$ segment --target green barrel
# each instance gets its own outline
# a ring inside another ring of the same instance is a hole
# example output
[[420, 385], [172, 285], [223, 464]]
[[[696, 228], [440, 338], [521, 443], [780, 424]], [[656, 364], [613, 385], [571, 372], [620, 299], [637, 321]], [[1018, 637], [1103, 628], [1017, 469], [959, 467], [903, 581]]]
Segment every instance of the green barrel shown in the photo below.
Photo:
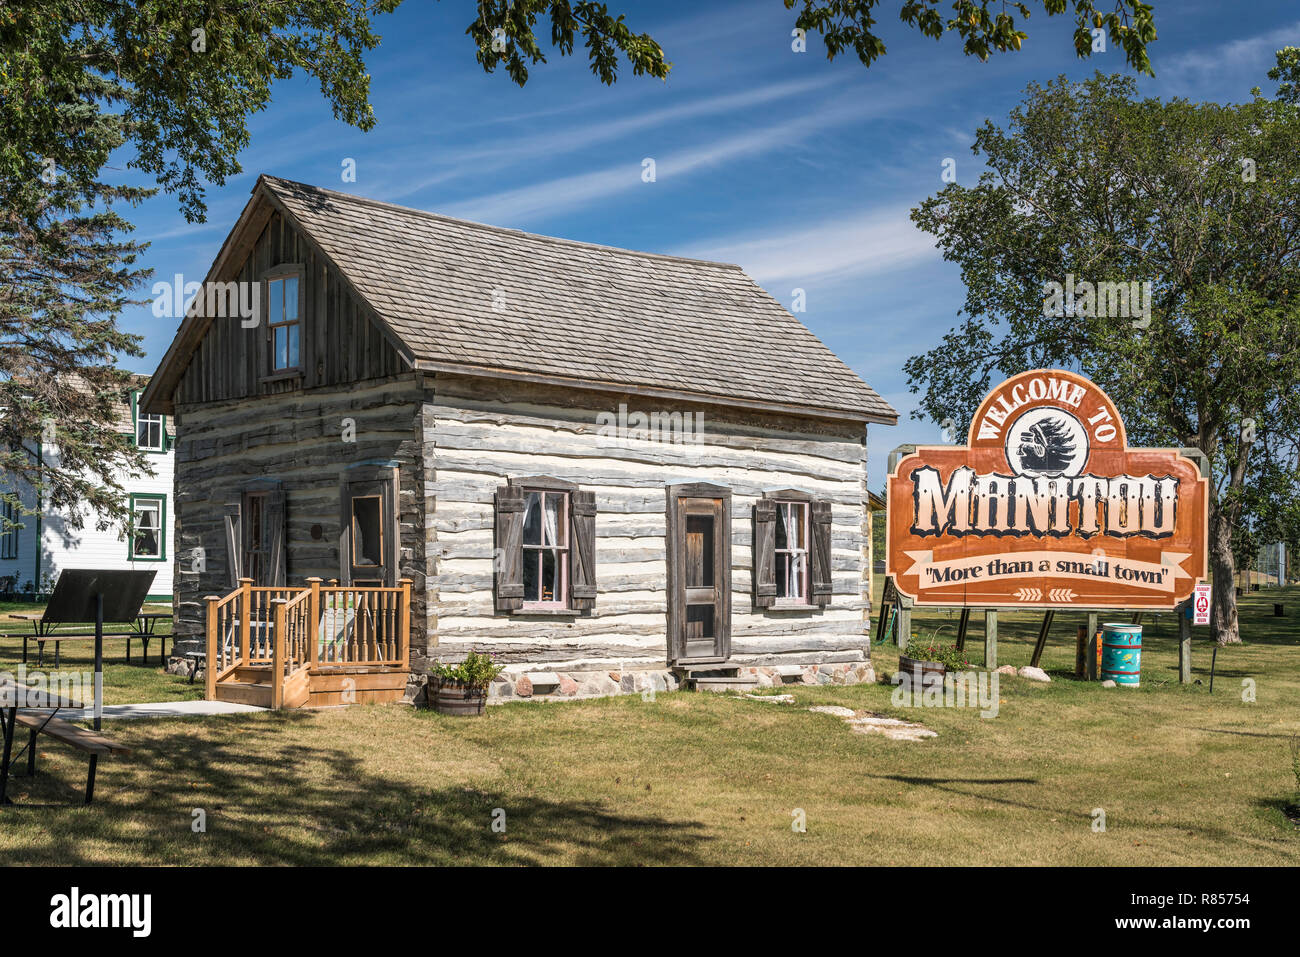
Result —
[[1102, 679], [1113, 680], [1119, 686], [1137, 687], [1139, 682], [1141, 655], [1142, 625], [1134, 624], [1103, 624]]

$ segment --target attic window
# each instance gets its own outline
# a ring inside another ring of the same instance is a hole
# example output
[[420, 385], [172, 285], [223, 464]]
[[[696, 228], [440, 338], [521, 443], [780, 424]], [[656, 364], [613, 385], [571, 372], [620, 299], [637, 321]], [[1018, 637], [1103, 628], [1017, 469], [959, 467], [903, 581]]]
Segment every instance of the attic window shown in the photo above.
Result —
[[139, 410], [138, 404], [139, 392], [133, 394], [132, 399], [136, 414], [136, 446], [142, 450], [153, 451], [164, 451], [165, 433], [164, 416], [148, 414]]
[[271, 372], [284, 372], [300, 369], [299, 277], [290, 275], [267, 280], [268, 324], [271, 341]]

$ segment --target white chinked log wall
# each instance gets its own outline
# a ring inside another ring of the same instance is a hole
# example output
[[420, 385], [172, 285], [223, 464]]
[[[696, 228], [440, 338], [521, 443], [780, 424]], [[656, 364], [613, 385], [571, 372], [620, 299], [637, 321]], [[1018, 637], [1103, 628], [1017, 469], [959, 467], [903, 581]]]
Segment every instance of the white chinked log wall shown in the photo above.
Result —
[[[429, 634], [438, 636], [430, 657], [455, 662], [471, 650], [493, 652], [514, 671], [664, 668], [667, 654], [665, 486], [685, 482], [711, 482], [732, 490], [732, 662], [744, 665], [863, 663], [869, 655], [865, 428], [862, 424], [826, 422], [620, 395], [440, 374], [425, 385], [424, 446]], [[493, 613], [493, 495], [511, 477], [553, 475], [595, 492], [597, 597], [592, 614], [558, 619]], [[833, 598], [824, 610], [755, 610], [751, 600], [751, 507], [764, 490], [797, 488], [832, 502]], [[617, 413], [621, 401], [633, 412], [704, 412], [700, 443], [631, 440], [620, 448], [599, 434], [598, 413]]]

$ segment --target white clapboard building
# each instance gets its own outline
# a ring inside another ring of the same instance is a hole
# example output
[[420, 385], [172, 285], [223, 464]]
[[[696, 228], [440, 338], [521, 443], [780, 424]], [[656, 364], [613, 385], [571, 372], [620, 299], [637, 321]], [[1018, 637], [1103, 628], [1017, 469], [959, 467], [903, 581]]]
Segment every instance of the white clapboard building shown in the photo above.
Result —
[[[116, 527], [100, 531], [89, 508], [84, 511], [80, 528], [74, 528], [69, 515], [37, 501], [36, 490], [21, 482], [18, 492], [25, 506], [34, 510], [35, 514], [22, 514], [7, 503], [0, 503], [7, 517], [23, 526], [0, 534], [0, 593], [50, 592], [62, 569], [72, 568], [156, 570], [149, 598], [170, 602], [173, 584], [173, 526], [174, 432], [168, 416], [139, 412], [137, 400], [148, 382], [148, 376], [136, 376], [132, 388], [123, 394], [119, 409], [118, 428], [147, 453], [154, 475], [129, 475], [120, 482], [125, 489], [133, 521], [128, 534]], [[58, 447], [36, 441], [32, 444], [43, 462], [56, 467], [59, 461]]]

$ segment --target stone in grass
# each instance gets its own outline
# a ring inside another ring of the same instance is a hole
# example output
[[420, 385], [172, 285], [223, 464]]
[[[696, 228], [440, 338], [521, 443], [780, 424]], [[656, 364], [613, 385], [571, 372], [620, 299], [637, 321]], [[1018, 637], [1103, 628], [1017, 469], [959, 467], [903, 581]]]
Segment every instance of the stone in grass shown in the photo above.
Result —
[[1015, 676], [1017, 673], [1015, 666], [1008, 665], [1001, 666], [996, 669], [997, 673], [1007, 675]]
[[1106, 688], [1113, 688], [1117, 686], [1115, 681], [1108, 679], [1101, 683], [1101, 687]]
[[1016, 672], [1020, 677], [1041, 682], [1051, 682], [1050, 677], [1040, 668], [1029, 666], [1023, 666]]
[[766, 695], [750, 694], [745, 694], [744, 697], [751, 700], [773, 703], [784, 704], [793, 704], [795, 700], [794, 696], [789, 694]]
[[935, 732], [921, 725], [883, 716], [869, 715], [849, 721], [852, 730], [857, 733], [868, 734], [880, 734], [892, 740], [916, 741], [939, 736]]
[[842, 706], [827, 705], [823, 706], [812, 706], [808, 710], [815, 713], [827, 714], [846, 719], [852, 718], [856, 715], [852, 709]]

